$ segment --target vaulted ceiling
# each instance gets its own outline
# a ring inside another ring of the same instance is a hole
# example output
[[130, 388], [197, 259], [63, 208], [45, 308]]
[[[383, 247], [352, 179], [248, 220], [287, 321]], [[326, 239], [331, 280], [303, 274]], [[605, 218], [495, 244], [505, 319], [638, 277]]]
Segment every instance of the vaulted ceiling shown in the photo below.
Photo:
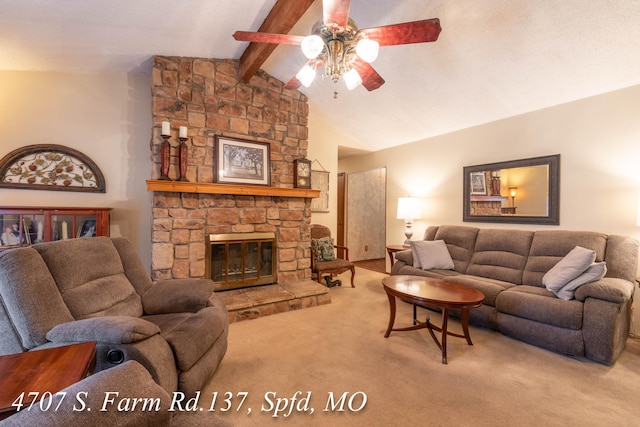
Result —
[[[395, 0], [352, 0], [349, 15], [363, 28], [438, 17], [443, 29], [435, 43], [383, 47], [373, 66], [387, 82], [379, 89], [369, 93], [363, 86], [348, 92], [342, 83], [318, 79], [308, 88], [300, 89], [308, 96], [314, 116], [365, 149], [374, 150], [411, 142], [615, 90], [640, 84], [640, 0]], [[232, 39], [235, 30], [257, 31], [275, 4], [276, 0], [109, 0], [0, 0], [0, 70], [22, 70], [101, 73], [148, 72], [153, 55], [168, 55], [239, 59], [249, 44]], [[260, 68], [284, 82], [288, 81], [306, 62], [298, 46], [283, 45], [270, 49], [258, 48], [259, 54], [268, 57]], [[285, 6], [276, 23], [291, 27], [290, 34], [307, 35], [314, 23], [323, 17], [321, 0], [315, 0], [299, 19]]]

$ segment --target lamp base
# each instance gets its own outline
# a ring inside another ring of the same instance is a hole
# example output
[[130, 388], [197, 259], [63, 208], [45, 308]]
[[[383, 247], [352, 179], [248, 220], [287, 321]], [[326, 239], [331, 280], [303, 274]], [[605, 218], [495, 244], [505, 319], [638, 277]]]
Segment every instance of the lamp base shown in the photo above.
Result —
[[413, 233], [412, 228], [412, 224], [413, 220], [409, 219], [405, 219], [405, 235], [406, 239], [403, 243], [403, 246], [407, 246], [406, 247], [410, 246], [411, 236], [412, 238]]

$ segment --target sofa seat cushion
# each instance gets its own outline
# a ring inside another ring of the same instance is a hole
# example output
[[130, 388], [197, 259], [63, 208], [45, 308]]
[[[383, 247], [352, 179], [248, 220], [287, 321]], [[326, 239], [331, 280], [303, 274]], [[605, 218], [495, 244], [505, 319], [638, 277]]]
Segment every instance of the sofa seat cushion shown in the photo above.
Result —
[[449, 277], [462, 275], [458, 272], [453, 270], [439, 270], [441, 269], [425, 270], [419, 269], [410, 265], [405, 265], [398, 268], [395, 263], [393, 269], [393, 275], [410, 275], [428, 277], [438, 278], [445, 279]]
[[582, 328], [583, 310], [583, 303], [576, 300], [572, 300], [568, 301], [559, 299], [551, 292], [545, 289], [535, 286], [521, 285], [510, 288], [501, 293], [496, 300], [496, 307], [499, 312], [563, 328], [578, 330]]
[[505, 290], [515, 286], [515, 285], [511, 283], [489, 278], [466, 275], [459, 275], [445, 278], [447, 280], [469, 286], [482, 292], [486, 296], [482, 304], [494, 307], [495, 305], [496, 297]]
[[179, 371], [187, 371], [198, 361], [217, 340], [223, 332], [228, 324], [227, 313], [214, 307], [207, 307], [195, 313], [177, 313], [143, 316], [144, 319], [157, 325], [160, 329], [160, 334], [169, 344], [174, 354]]

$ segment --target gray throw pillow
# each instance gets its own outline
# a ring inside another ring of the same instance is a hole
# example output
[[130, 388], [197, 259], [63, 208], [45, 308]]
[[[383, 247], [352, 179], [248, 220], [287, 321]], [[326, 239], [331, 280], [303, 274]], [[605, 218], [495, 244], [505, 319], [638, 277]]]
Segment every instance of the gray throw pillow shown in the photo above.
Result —
[[595, 251], [578, 246], [576, 246], [562, 259], [543, 276], [542, 283], [549, 291], [556, 292], [587, 270], [587, 269], [595, 260], [596, 256]]
[[425, 270], [436, 269], [453, 270], [455, 266], [447, 248], [446, 243], [442, 240], [437, 240], [433, 241], [410, 241], [410, 245], [413, 253], [413, 266]]
[[574, 298], [575, 292], [576, 289], [584, 284], [602, 279], [605, 275], [607, 271], [606, 262], [592, 263], [583, 274], [572, 280], [558, 291], [554, 292], [557, 297], [564, 300], [570, 300]]

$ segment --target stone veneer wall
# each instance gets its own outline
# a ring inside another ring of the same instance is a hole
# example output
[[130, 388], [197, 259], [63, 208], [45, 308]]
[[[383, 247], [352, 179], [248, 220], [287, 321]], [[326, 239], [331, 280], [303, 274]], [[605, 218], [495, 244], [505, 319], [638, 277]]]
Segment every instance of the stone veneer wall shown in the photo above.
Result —
[[[212, 183], [214, 163], [214, 135], [220, 135], [270, 143], [271, 186], [293, 188], [293, 159], [306, 156], [308, 144], [308, 100], [301, 92], [284, 89], [282, 82], [261, 71], [246, 84], [238, 80], [238, 60], [226, 60], [159, 56], [154, 58], [152, 74], [152, 108], [154, 128], [152, 142], [153, 180], [160, 176], [161, 121], [170, 121], [172, 130], [172, 164], [169, 175], [176, 178], [175, 145], [179, 126], [188, 126], [189, 148], [187, 179], [192, 182]], [[278, 282], [285, 283], [311, 278], [309, 252], [310, 199], [301, 198], [153, 192], [152, 274], [154, 279], [204, 277], [205, 269], [204, 234], [272, 231], [276, 233], [278, 249]]]

